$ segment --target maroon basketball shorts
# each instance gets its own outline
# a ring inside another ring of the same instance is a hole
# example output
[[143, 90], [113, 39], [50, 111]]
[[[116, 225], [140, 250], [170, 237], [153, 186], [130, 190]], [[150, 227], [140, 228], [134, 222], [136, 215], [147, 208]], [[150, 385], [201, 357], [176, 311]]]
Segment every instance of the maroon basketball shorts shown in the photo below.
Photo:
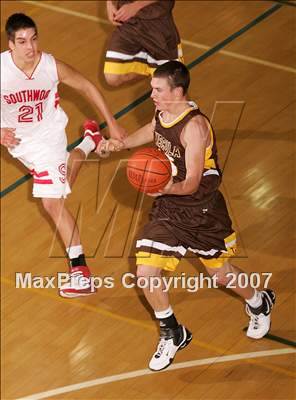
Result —
[[217, 190], [213, 195], [210, 200], [204, 203], [197, 203], [196, 206], [173, 206], [166, 196], [162, 196], [156, 199], [150, 214], [150, 220], [144, 227], [136, 242], [137, 254], [136, 252], [137, 265], [146, 265], [171, 271], [175, 270], [182, 257], [189, 251], [195, 254], [207, 268], [220, 268], [230, 257], [234, 255], [236, 247], [236, 235], [232, 228], [231, 222], [223, 195]]

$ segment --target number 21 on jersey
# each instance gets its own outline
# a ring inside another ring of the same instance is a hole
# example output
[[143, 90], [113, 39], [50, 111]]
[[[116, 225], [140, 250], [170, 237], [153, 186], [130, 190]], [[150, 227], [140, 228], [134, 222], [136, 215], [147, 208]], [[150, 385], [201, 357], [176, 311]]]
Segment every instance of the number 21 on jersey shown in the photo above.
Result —
[[44, 103], [40, 102], [36, 104], [35, 105], [35, 106], [24, 105], [19, 108], [18, 122], [21, 123], [34, 122], [35, 118], [37, 122], [40, 122], [43, 118], [43, 104]]

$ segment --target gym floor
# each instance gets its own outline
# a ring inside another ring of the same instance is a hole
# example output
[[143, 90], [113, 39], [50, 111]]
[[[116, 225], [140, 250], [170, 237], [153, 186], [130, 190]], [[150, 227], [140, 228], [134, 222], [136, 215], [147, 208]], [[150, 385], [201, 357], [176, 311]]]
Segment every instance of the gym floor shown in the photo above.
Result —
[[[148, 363], [158, 341], [158, 329], [139, 288], [125, 288], [120, 280], [126, 272], [135, 273], [133, 246], [135, 234], [146, 221], [152, 199], [139, 196], [127, 182], [125, 175], [126, 161], [131, 153], [127, 151], [100, 162], [94, 154], [84, 165], [67, 204], [78, 219], [90, 270], [98, 277], [112, 277], [114, 288], [100, 287], [96, 295], [67, 301], [58, 296], [56, 289], [46, 288], [16, 289], [16, 273], [30, 272], [34, 276], [51, 277], [68, 269], [61, 243], [38, 201], [31, 197], [32, 181], [26, 177], [28, 171], [3, 149], [1, 160], [1, 209], [2, 383], [2, 399], [98, 399], [179, 400], [200, 399], [209, 400], [232, 399], [294, 399], [295, 307], [294, 283], [295, 251], [295, 141], [295, 41], [296, 3], [291, 1], [177, 1], [174, 11], [175, 20], [181, 34], [186, 63], [190, 68], [192, 81], [189, 95], [212, 120], [217, 137], [219, 156], [225, 174], [222, 186], [239, 240], [239, 250], [234, 263], [260, 281], [261, 288], [270, 276], [268, 285], [277, 292], [277, 301], [273, 314], [270, 335], [258, 341], [247, 339], [244, 330], [248, 322], [242, 302], [226, 290], [203, 288], [193, 292], [179, 286], [171, 291], [171, 301], [178, 319], [193, 332], [193, 341], [188, 347], [177, 354], [173, 365], [162, 373], [148, 371]], [[33, 18], [39, 28], [40, 48], [73, 66], [98, 85], [119, 121], [130, 133], [151, 120], [153, 115], [152, 101], [141, 97], [149, 91], [149, 79], [117, 90], [105, 86], [102, 71], [107, 37], [113, 29], [106, 18], [105, 1], [1, 1], [1, 52], [7, 48], [4, 26], [8, 16], [16, 12], [24, 12]], [[69, 116], [68, 133], [69, 145], [78, 140], [84, 118], [98, 118], [86, 101], [72, 90], [60, 86], [61, 104]], [[205, 273], [199, 260], [190, 256], [182, 260], [176, 275], [201, 277]]]

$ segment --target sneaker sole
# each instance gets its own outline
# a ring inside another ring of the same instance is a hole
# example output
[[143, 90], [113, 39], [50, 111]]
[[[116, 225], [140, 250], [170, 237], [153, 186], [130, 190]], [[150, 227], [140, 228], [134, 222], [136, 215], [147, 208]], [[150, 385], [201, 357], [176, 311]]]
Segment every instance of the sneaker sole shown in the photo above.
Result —
[[97, 291], [97, 290], [90, 292], [80, 292], [76, 293], [72, 292], [68, 292], [62, 291], [60, 289], [59, 294], [60, 296], [64, 298], [70, 298], [83, 297], [91, 295], [96, 293]]

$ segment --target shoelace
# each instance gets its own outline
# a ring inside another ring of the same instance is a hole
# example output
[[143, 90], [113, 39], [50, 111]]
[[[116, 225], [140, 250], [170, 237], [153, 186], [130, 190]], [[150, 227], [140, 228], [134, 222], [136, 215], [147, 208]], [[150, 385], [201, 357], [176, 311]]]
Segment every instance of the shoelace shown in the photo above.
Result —
[[246, 304], [246, 312], [249, 317], [250, 317], [249, 326], [253, 328], [254, 329], [258, 329], [259, 325], [259, 315], [253, 314], [249, 308], [248, 304]]
[[164, 351], [166, 346], [166, 342], [167, 342], [165, 338], [161, 338], [159, 343], [157, 349], [155, 356], [157, 358], [159, 358], [161, 356]]
[[250, 317], [250, 321], [249, 325], [253, 327], [254, 329], [258, 329], [259, 325], [259, 316], [257, 315], [251, 314]]

